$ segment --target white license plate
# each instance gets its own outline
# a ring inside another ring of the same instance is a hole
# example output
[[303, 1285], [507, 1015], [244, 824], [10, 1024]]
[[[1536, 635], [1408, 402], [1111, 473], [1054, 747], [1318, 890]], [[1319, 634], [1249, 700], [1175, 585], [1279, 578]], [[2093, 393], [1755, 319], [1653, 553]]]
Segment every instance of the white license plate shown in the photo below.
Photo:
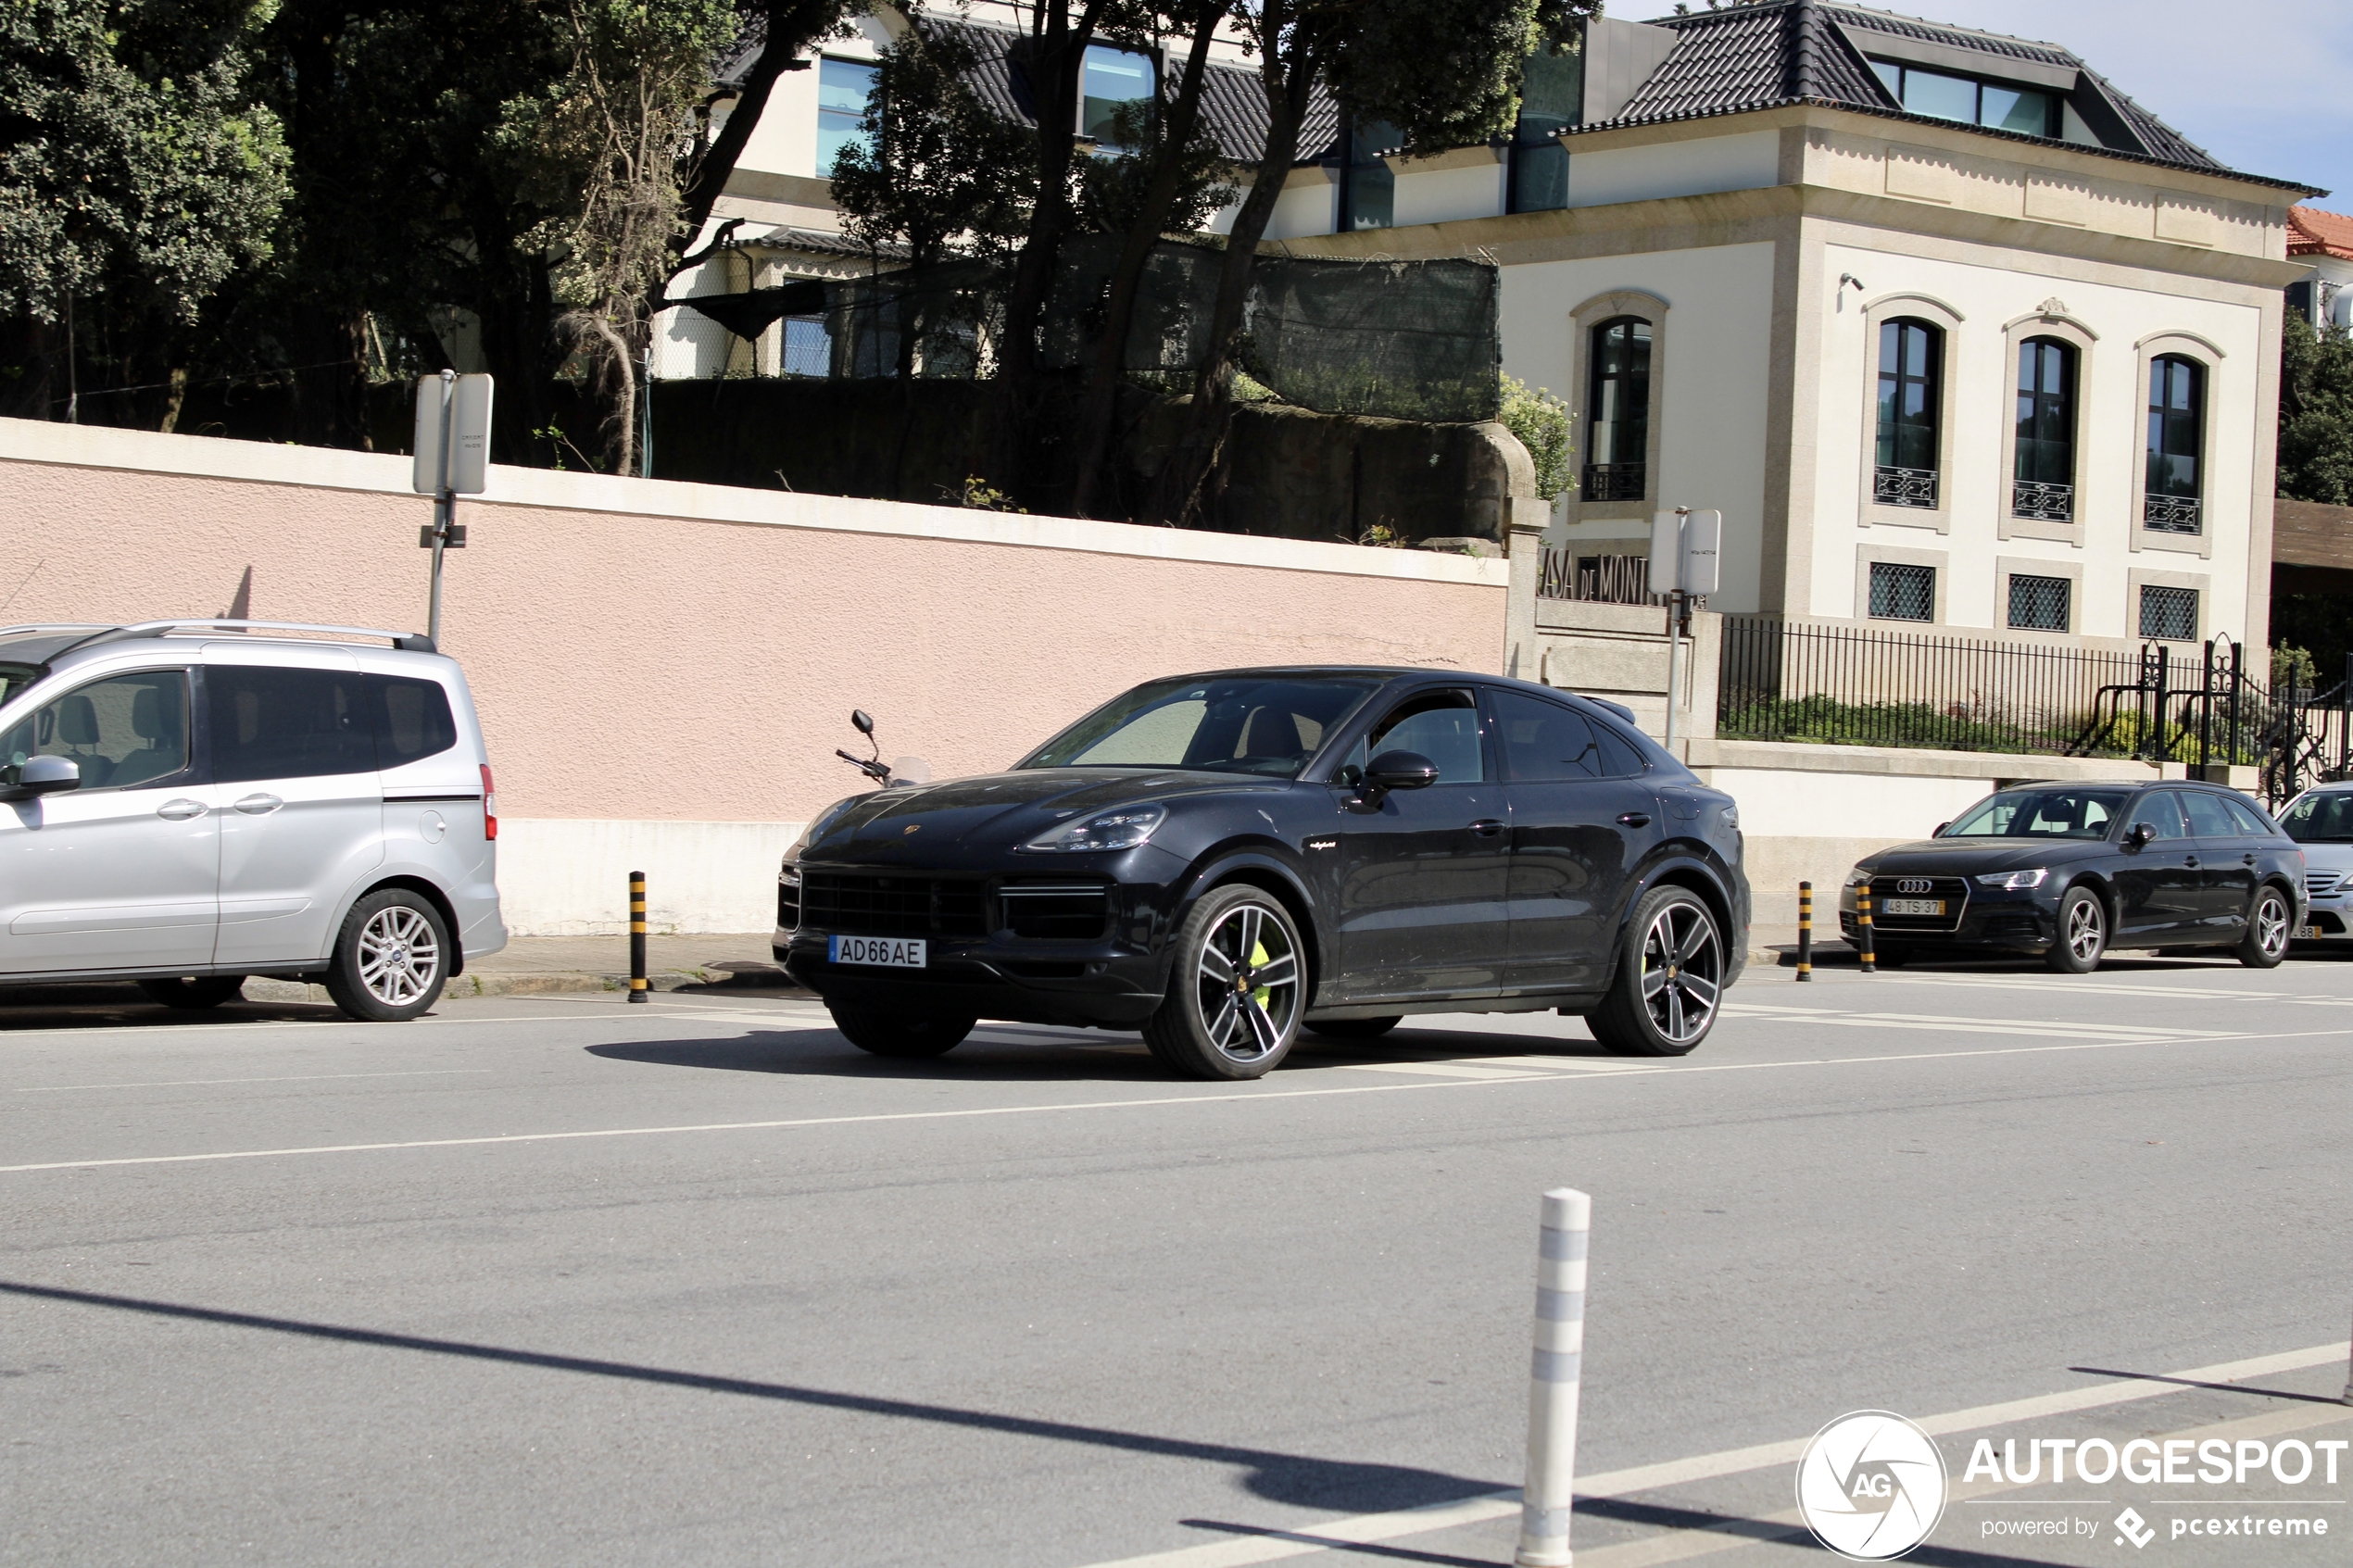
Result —
[[1941, 917], [1945, 912], [1944, 901], [1935, 899], [1889, 897], [1881, 902], [1881, 912], [1891, 915]]
[[926, 941], [922, 939], [901, 939], [835, 935], [828, 938], [828, 956], [831, 962], [921, 969], [926, 966]]

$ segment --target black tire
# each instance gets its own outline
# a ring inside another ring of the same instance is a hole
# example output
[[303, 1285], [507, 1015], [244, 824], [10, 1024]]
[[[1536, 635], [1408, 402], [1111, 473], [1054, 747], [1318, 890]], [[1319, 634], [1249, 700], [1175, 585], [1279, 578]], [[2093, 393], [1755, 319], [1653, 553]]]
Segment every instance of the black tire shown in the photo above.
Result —
[[213, 1009], [230, 1000], [242, 1000], [242, 987], [246, 977], [240, 975], [218, 975], [143, 980], [137, 983], [149, 1000], [174, 1010], [195, 1010]]
[[897, 1013], [827, 1003], [837, 1029], [851, 1044], [874, 1055], [900, 1059], [922, 1059], [941, 1056], [963, 1041], [976, 1024], [976, 1019]]
[[1695, 895], [1678, 885], [1655, 887], [1638, 901], [1623, 935], [1617, 970], [1602, 1005], [1586, 1019], [1593, 1036], [1614, 1054], [1635, 1056], [1682, 1056], [1706, 1037], [1718, 1010], [1728, 964], [1720, 926], [1712, 909]]
[[1176, 934], [1167, 995], [1141, 1032], [1156, 1058], [1182, 1074], [1207, 1079], [1245, 1080], [1261, 1077], [1280, 1062], [1297, 1041], [1308, 980], [1302, 947], [1291, 916], [1273, 895], [1251, 884], [1228, 884], [1202, 897]]
[[1340, 1040], [1369, 1040], [1387, 1035], [1403, 1022], [1402, 1016], [1374, 1018], [1342, 1019], [1306, 1022], [1303, 1026], [1307, 1032], [1324, 1038]]
[[2045, 955], [2045, 964], [2056, 972], [2080, 974], [2095, 972], [2107, 949], [2108, 921], [2107, 905], [2092, 888], [2078, 886], [2068, 889], [2061, 897], [2057, 913], [2056, 937]]
[[349, 1017], [363, 1022], [404, 1022], [424, 1013], [438, 999], [447, 978], [451, 944], [447, 926], [432, 902], [416, 891], [394, 886], [359, 898], [348, 913], [339, 933], [323, 983], [333, 1002]]
[[2291, 897], [2275, 884], [2268, 884], [2259, 888], [2249, 912], [2245, 935], [2233, 951], [2241, 962], [2249, 968], [2265, 969], [2276, 968], [2286, 956], [2294, 932], [2294, 909]]

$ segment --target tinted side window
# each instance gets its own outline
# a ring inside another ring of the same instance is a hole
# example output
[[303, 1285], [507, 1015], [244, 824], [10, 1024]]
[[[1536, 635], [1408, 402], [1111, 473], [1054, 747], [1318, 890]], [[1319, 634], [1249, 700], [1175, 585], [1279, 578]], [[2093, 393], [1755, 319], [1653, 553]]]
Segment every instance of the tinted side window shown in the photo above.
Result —
[[92, 682], [44, 705], [0, 738], [0, 779], [14, 783], [22, 765], [32, 755], [66, 757], [79, 765], [82, 790], [130, 788], [152, 784], [183, 771], [189, 760], [188, 684], [184, 671], [145, 671]]
[[2180, 797], [2193, 834], [2201, 837], [2233, 837], [2242, 835], [2243, 831], [2233, 820], [2221, 797], [2202, 791], [2183, 791]]
[[378, 765], [366, 679], [356, 671], [265, 667], [216, 666], [206, 670], [214, 776], [222, 783], [374, 771]]
[[1640, 774], [1650, 765], [1643, 758], [1637, 745], [1629, 737], [1605, 722], [1597, 721], [1592, 725], [1607, 776], [1623, 777]]
[[439, 683], [426, 680], [378, 675], [363, 677], [371, 693], [378, 765], [388, 770], [454, 747], [457, 738], [453, 716], [446, 691]]
[[1475, 698], [1466, 691], [1453, 690], [1423, 694], [1406, 701], [1378, 722], [1365, 741], [1358, 742], [1338, 781], [1350, 785], [1361, 779], [1371, 757], [1402, 749], [1426, 757], [1439, 768], [1439, 784], [1477, 783], [1485, 780], [1485, 760]]
[[2225, 797], [2223, 802], [2244, 835], [2277, 836], [2279, 831], [2273, 823], [2249, 804], [2235, 798]]
[[1584, 716], [1564, 705], [1510, 691], [1494, 691], [1490, 694], [1494, 706], [1507, 777], [1516, 783], [1601, 778], [1612, 771], [1603, 753], [1601, 740]]
[[2175, 839], [2188, 836], [2181, 812], [2171, 791], [2156, 791], [2143, 797], [2133, 807], [2126, 831], [2145, 823], [2151, 827], [2157, 839]]

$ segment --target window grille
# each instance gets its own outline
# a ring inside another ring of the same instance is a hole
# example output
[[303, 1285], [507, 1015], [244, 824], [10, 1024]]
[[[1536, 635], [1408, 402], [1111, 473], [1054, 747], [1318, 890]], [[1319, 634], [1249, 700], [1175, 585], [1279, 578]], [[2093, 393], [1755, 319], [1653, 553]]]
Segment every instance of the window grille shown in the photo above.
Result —
[[1881, 466], [1874, 470], [1873, 498], [1875, 504], [1885, 506], [1934, 509], [1938, 504], [1939, 474], [1933, 470]]
[[2196, 535], [2202, 532], [2202, 504], [2198, 497], [2165, 495], [2151, 494], [2145, 498], [2144, 512], [2145, 526], [2153, 531]]
[[1621, 463], [1590, 463], [1585, 466], [1581, 500], [1588, 503], [1642, 499], [1646, 491], [1646, 464], [1640, 461]]
[[1927, 622], [1934, 619], [1935, 568], [1924, 566], [1874, 561], [1869, 567], [1869, 613], [1871, 618]]
[[2067, 578], [2015, 574], [2009, 578], [2008, 625], [2012, 628], [2064, 633], [2070, 629], [2071, 582]]
[[2154, 640], [2190, 642], [2197, 639], [2198, 593], [2193, 589], [2144, 584], [2140, 591], [2139, 636]]
[[2015, 518], [2063, 522], [2071, 522], [2073, 512], [2073, 486], [2069, 483], [2017, 480], [2013, 483], [2012, 514]]

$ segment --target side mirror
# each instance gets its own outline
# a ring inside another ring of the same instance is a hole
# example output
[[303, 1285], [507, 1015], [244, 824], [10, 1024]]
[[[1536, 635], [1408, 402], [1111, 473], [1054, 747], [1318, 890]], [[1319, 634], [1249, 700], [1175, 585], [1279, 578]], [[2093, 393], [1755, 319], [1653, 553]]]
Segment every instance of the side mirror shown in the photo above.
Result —
[[1365, 774], [1362, 788], [1367, 799], [1377, 801], [1390, 791], [1426, 788], [1435, 783], [1440, 775], [1437, 765], [1422, 755], [1402, 750], [1384, 752], [1372, 759]]
[[875, 728], [875, 721], [868, 713], [861, 709], [853, 709], [851, 716], [851, 723], [861, 734], [872, 737]]
[[0, 790], [0, 799], [21, 800], [78, 788], [81, 781], [78, 761], [64, 757], [44, 755], [29, 758], [19, 770], [18, 782]]
[[2134, 849], [2144, 847], [2157, 837], [2156, 829], [2150, 823], [2141, 822], [2134, 824], [2126, 831], [2124, 842]]

